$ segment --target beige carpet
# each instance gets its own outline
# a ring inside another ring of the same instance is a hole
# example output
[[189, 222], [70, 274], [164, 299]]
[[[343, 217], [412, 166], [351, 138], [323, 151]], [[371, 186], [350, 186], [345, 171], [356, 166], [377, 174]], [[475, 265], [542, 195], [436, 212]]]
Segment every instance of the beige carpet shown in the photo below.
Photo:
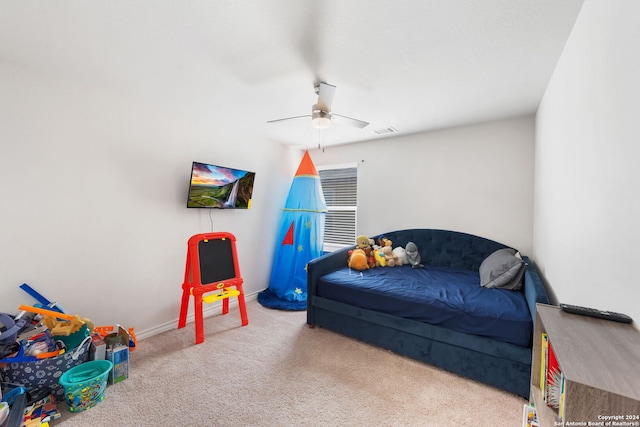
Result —
[[233, 307], [227, 316], [217, 315], [205, 319], [205, 343], [195, 346], [194, 324], [190, 323], [183, 329], [166, 332], [141, 341], [137, 350], [131, 354], [131, 370], [129, 379], [107, 388], [104, 401], [84, 412], [72, 414], [61, 404], [62, 418], [54, 422], [52, 426], [155, 426], [469, 426], [516, 427], [520, 425], [524, 399], [319, 328], [311, 329], [306, 326], [306, 312], [286, 312], [267, 309], [255, 300], [248, 302], [249, 326], [241, 327], [237, 307]]

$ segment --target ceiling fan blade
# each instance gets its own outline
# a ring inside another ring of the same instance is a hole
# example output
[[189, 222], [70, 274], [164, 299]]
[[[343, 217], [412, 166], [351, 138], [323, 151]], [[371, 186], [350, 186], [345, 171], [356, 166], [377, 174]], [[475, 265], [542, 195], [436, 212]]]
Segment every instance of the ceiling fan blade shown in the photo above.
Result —
[[369, 122], [364, 121], [332, 113], [332, 121], [341, 124], [345, 125], [359, 128], [363, 128], [369, 125]]
[[285, 118], [270, 120], [266, 122], [269, 123], [273, 123], [278, 122], [291, 120], [303, 118], [309, 118], [312, 116], [310, 115], [304, 115], [302, 116], [297, 116]]
[[[295, 46], [307, 68], [308, 72], [313, 76], [313, 83], [323, 80], [319, 73], [324, 57], [322, 53], [321, 44], [325, 37], [322, 36], [327, 19], [328, 8], [317, 1], [310, 1], [308, 2], [296, 2], [295, 6], [300, 8], [301, 15], [301, 19], [296, 22], [282, 22], [282, 29], [293, 28], [298, 30], [294, 33], [290, 34], [287, 39], [295, 43]], [[294, 23], [294, 27], [290, 26]]]
[[318, 97], [317, 108], [325, 112], [331, 112], [331, 107], [333, 100], [335, 94], [336, 86], [335, 86], [320, 82], [318, 89]]

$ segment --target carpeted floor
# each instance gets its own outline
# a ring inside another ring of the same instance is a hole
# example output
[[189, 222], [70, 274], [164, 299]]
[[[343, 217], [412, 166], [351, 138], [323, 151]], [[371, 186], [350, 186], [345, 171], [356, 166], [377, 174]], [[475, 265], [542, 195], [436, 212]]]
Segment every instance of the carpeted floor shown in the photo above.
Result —
[[474, 426], [511, 427], [520, 426], [524, 399], [319, 328], [311, 329], [306, 326], [306, 311], [273, 311], [254, 300], [247, 302], [249, 325], [241, 328], [238, 308], [232, 306], [228, 316], [216, 315], [205, 319], [205, 343], [194, 345], [195, 334], [192, 322], [183, 329], [166, 332], [141, 341], [137, 350], [131, 353], [130, 379], [107, 388], [104, 401], [84, 412], [74, 414], [67, 411], [65, 403], [60, 405], [63, 416], [51, 425], [64, 427], [81, 426], [424, 426]]

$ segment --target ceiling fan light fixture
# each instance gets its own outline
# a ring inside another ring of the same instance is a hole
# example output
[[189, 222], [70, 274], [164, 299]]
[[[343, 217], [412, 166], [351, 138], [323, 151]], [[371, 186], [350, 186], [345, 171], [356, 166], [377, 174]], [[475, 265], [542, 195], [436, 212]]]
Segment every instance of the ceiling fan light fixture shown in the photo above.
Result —
[[331, 127], [331, 113], [326, 112], [319, 110], [314, 110], [312, 113], [312, 120], [311, 124], [313, 128], [318, 129], [325, 129]]

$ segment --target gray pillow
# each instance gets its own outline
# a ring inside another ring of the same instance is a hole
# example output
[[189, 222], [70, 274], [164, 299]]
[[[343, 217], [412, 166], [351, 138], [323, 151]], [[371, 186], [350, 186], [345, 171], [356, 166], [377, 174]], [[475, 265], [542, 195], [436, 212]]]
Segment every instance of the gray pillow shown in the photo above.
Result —
[[521, 286], [521, 281], [525, 268], [525, 263], [520, 257], [516, 255], [517, 251], [515, 249], [505, 248], [496, 251], [487, 257], [480, 266], [479, 270], [481, 286], [488, 288], [499, 288], [513, 290], [518, 290]]

